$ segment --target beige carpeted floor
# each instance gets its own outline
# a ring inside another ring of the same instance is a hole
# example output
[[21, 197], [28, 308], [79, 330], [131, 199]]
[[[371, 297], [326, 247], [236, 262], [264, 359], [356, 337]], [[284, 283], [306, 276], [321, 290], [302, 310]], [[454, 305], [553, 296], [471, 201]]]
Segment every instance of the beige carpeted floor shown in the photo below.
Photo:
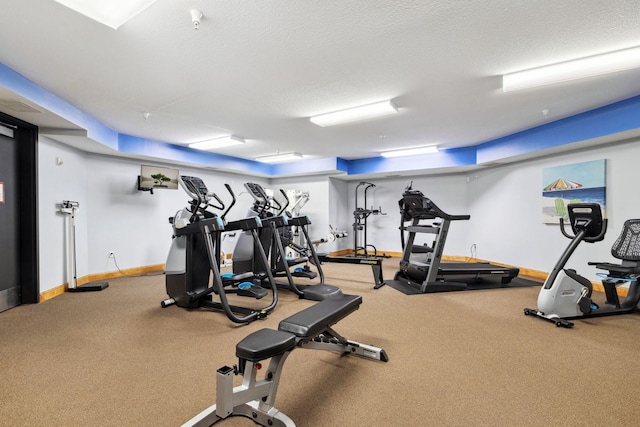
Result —
[[[639, 388], [640, 314], [577, 321], [574, 329], [562, 329], [544, 321], [523, 316], [523, 306], [534, 307], [539, 287], [515, 288], [408, 296], [388, 287], [374, 290], [369, 266], [325, 264], [326, 282], [341, 286], [344, 292], [364, 296], [361, 308], [334, 327], [349, 339], [385, 348], [391, 360], [387, 363], [304, 349], [295, 350], [286, 363], [275, 406], [302, 426], [640, 426], [640, 408], [633, 401]], [[165, 296], [163, 275], [112, 279], [108, 289], [94, 293], [68, 293], [41, 304], [21, 306], [0, 314], [0, 361], [1, 367], [0, 426], [177, 426], [215, 402], [215, 369], [235, 362], [235, 343], [251, 332], [264, 327], [277, 328], [278, 321], [313, 303], [295, 298], [291, 293], [281, 292], [278, 307], [267, 319], [244, 326], [233, 325], [223, 314], [204, 310], [189, 311], [174, 306], [162, 310], [159, 303]], [[397, 259], [384, 260], [384, 277], [392, 278], [397, 266]], [[249, 420], [236, 418], [223, 421], [220, 426], [255, 425]]]

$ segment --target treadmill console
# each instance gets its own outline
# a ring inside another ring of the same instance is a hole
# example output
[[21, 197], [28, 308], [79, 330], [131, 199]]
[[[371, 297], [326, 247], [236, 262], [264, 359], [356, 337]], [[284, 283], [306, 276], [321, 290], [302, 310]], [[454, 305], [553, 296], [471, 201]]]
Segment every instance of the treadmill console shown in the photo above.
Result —
[[410, 221], [413, 219], [435, 219], [438, 215], [431, 207], [433, 203], [419, 191], [415, 190], [410, 190], [403, 193], [403, 198], [398, 202], [403, 216], [403, 221]]
[[403, 193], [403, 198], [398, 202], [401, 210], [403, 221], [410, 221], [416, 219], [432, 219], [441, 218], [447, 220], [469, 220], [471, 215], [451, 215], [443, 211], [432, 201], [423, 195], [423, 193], [417, 190], [408, 190]]

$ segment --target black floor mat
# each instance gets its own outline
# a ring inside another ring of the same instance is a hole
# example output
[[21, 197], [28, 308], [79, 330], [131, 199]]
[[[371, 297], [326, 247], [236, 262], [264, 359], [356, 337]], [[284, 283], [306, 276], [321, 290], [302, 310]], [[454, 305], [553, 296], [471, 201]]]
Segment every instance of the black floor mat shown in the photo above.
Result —
[[[499, 288], [503, 289], [534, 286], [539, 286], [543, 283], [537, 281], [516, 277], [508, 284], [502, 284], [500, 279], [493, 280], [489, 278], [484, 278], [477, 280], [465, 281], [466, 287], [462, 289], [451, 290], [446, 292], [468, 291], [475, 290], [495, 289]], [[393, 280], [385, 281], [385, 285], [389, 286], [407, 295], [411, 295], [422, 294], [419, 290], [402, 282]], [[425, 292], [429, 294], [433, 292]], [[456, 282], [463, 282], [459, 280]]]

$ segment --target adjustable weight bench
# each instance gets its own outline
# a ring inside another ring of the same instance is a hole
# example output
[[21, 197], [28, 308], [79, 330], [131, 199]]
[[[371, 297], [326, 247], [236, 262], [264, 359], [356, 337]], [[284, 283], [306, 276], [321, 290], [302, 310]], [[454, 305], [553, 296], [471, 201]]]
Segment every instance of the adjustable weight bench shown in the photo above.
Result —
[[[387, 362], [389, 358], [383, 349], [347, 340], [334, 331], [331, 326], [358, 309], [362, 301], [362, 296], [337, 294], [319, 302], [281, 321], [277, 330], [265, 328], [252, 333], [240, 341], [236, 346], [236, 355], [240, 361], [237, 367], [224, 366], [217, 370], [216, 393], [216, 403], [187, 422], [182, 426], [208, 426], [231, 416], [244, 416], [263, 426], [295, 427], [295, 423], [286, 415], [277, 410], [274, 406], [277, 390], [284, 363], [290, 353], [296, 348], [318, 349], [343, 353], [350, 353], [376, 360]], [[271, 359], [263, 379], [257, 380], [257, 371], [262, 368], [260, 361]], [[242, 385], [233, 387], [233, 375], [243, 375]]]

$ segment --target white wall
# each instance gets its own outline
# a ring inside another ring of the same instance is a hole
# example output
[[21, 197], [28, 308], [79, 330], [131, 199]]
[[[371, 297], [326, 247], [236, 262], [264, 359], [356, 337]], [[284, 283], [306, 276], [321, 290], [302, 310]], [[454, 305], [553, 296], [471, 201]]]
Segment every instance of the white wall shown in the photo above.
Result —
[[[400, 225], [399, 202], [407, 185], [411, 180], [413, 190], [419, 190], [445, 212], [452, 214], [467, 214], [468, 210], [466, 202], [467, 192], [466, 177], [461, 175], [447, 175], [443, 176], [418, 176], [410, 178], [392, 178], [366, 181], [377, 185], [367, 191], [367, 207], [364, 206], [364, 185], [358, 189], [358, 207], [369, 209], [380, 209], [385, 215], [371, 215], [367, 220], [367, 243], [375, 246], [379, 254], [386, 251], [393, 252], [402, 252], [399, 227]], [[452, 224], [445, 248], [445, 254], [465, 255], [471, 243], [467, 238], [468, 221], [459, 221]], [[356, 191], [359, 181], [349, 182], [348, 191], [350, 220], [354, 222], [353, 214], [356, 202]], [[416, 236], [416, 244], [427, 243], [431, 246], [433, 235]], [[353, 247], [353, 239], [350, 239], [350, 247]]]
[[[444, 211], [453, 214], [470, 214], [470, 220], [452, 223], [444, 251], [445, 255], [471, 256], [471, 245], [475, 244], [478, 258], [546, 272], [550, 271], [569, 241], [559, 232], [559, 226], [542, 223], [541, 205], [542, 191], [542, 169], [562, 165], [607, 158], [607, 204], [606, 215], [609, 221], [608, 231], [604, 241], [594, 244], [582, 244], [568, 263], [568, 268], [574, 268], [591, 280], [597, 282], [596, 268], [586, 265], [588, 261], [617, 261], [610, 256], [610, 248], [619, 234], [626, 219], [640, 217], [640, 192], [632, 191], [636, 181], [637, 160], [640, 156], [640, 141], [635, 140], [502, 166], [478, 170], [468, 174], [413, 177], [413, 189], [421, 191]], [[386, 216], [371, 216], [368, 222], [368, 242], [382, 251], [400, 252], [398, 201], [409, 178], [389, 178], [369, 181], [377, 185], [368, 192], [368, 208], [381, 206]], [[348, 195], [350, 216], [355, 208], [355, 182], [349, 182]]]
[[353, 236], [353, 232], [352, 228], [353, 218], [349, 210], [348, 195], [348, 182], [333, 178], [329, 178], [329, 197], [328, 201], [329, 209], [329, 225], [337, 232], [346, 232], [348, 236], [337, 239], [332, 243], [328, 243], [321, 247], [321, 251], [328, 252], [334, 252], [352, 248]]
[[[66, 237], [66, 218], [55, 206], [65, 200], [79, 201], [80, 209], [77, 213], [76, 227], [77, 263], [78, 276], [87, 275], [88, 246], [87, 223], [89, 205], [87, 197], [87, 158], [85, 154], [79, 151], [41, 136], [38, 143], [38, 208], [40, 293], [67, 282], [66, 271], [65, 241]], [[56, 158], [60, 158], [63, 164], [56, 164]]]
[[637, 160], [640, 156], [640, 145], [638, 140], [564, 154], [496, 168], [471, 174], [468, 193], [469, 208], [474, 226], [469, 231], [471, 240], [478, 242], [478, 257], [542, 271], [550, 271], [569, 241], [561, 235], [558, 225], [543, 224], [541, 211], [542, 169], [550, 167], [601, 159], [607, 159], [606, 191], [606, 213], [609, 223], [605, 241], [593, 244], [581, 244], [567, 265], [594, 281], [598, 281], [595, 268], [587, 266], [587, 261], [616, 261], [610, 254], [610, 249], [619, 234], [626, 219], [640, 217], [640, 193], [633, 190], [636, 180]]
[[[137, 177], [140, 173], [140, 161], [99, 156], [91, 156], [87, 159], [88, 169], [88, 177], [87, 181], [89, 209], [87, 213], [90, 244], [87, 249], [89, 256], [87, 270], [92, 273], [109, 271], [162, 263], [171, 241], [171, 227], [167, 220], [186, 202], [186, 194], [181, 190], [154, 190], [154, 195], [137, 190]], [[111, 250], [115, 255], [115, 262], [107, 256]]]
[[[137, 190], [137, 177], [140, 173], [140, 164], [177, 167], [156, 162], [124, 159], [83, 153], [42, 136], [39, 141], [39, 215], [40, 293], [68, 282], [65, 273], [65, 238], [64, 217], [57, 212], [55, 205], [63, 200], [73, 200], [81, 203], [76, 222], [77, 270], [78, 277], [136, 267], [165, 263], [171, 240], [171, 228], [168, 218], [187, 205], [189, 199], [182, 189], [174, 190], [154, 190], [154, 194]], [[211, 191], [216, 192], [226, 205], [232, 200], [224, 187], [225, 182], [231, 186], [238, 200], [226, 219], [232, 220], [245, 217], [253, 201], [242, 186], [247, 179], [239, 175], [221, 173], [209, 170], [180, 167], [180, 174], [200, 176]], [[62, 165], [56, 165], [56, 156], [64, 160]], [[251, 180], [266, 186], [266, 180]], [[108, 257], [110, 251], [114, 252], [115, 260]]]
[[[467, 174], [413, 177], [413, 188], [421, 191], [442, 209], [452, 214], [471, 214], [471, 220], [452, 223], [444, 255], [469, 256], [471, 244], [476, 244], [479, 258], [542, 271], [549, 271], [569, 241], [560, 234], [557, 225], [544, 225], [541, 219], [542, 168], [607, 158], [607, 211], [609, 230], [604, 241], [593, 245], [582, 244], [568, 264], [596, 282], [595, 268], [586, 266], [587, 261], [611, 261], [610, 248], [627, 218], [640, 217], [640, 193], [635, 190], [637, 160], [640, 156], [640, 141], [632, 141], [477, 171]], [[138, 191], [136, 182], [141, 163], [176, 167], [159, 163], [86, 154], [41, 136], [39, 143], [39, 215], [41, 292], [65, 283], [64, 266], [64, 217], [57, 213], [55, 204], [67, 199], [80, 202], [77, 224], [78, 276], [115, 271], [117, 266], [108, 257], [109, 251], [114, 251], [119, 267], [123, 269], [164, 263], [171, 239], [171, 227], [166, 219], [187, 204], [188, 198], [182, 190], [157, 190], [154, 195]], [[242, 185], [248, 181], [257, 182], [267, 188], [282, 188], [309, 191], [310, 200], [300, 213], [312, 217], [311, 238], [326, 237], [329, 225], [349, 232], [349, 237], [321, 247], [324, 252], [352, 248], [356, 181], [347, 182], [325, 176], [266, 180], [202, 169], [180, 167], [181, 173], [199, 176], [225, 201], [230, 200], [222, 184], [230, 183], [239, 201], [228, 217], [229, 221], [244, 217], [253, 201]], [[368, 191], [367, 208], [381, 208], [386, 215], [371, 215], [368, 220], [368, 242], [382, 252], [401, 252], [398, 201], [409, 179], [405, 177], [369, 180], [377, 186]], [[63, 165], [56, 165], [55, 157], [63, 159]]]
[[[308, 230], [311, 240], [317, 240], [326, 237], [328, 234], [330, 221], [329, 218], [329, 180], [327, 176], [323, 175], [313, 175], [315, 176], [305, 177], [272, 179], [266, 186], [274, 191], [274, 193], [278, 193], [280, 189], [289, 190], [297, 190], [304, 191], [309, 193], [309, 200], [305, 206], [300, 210], [300, 215], [308, 215], [312, 223], [308, 228]], [[323, 251], [327, 248], [322, 248]]]

